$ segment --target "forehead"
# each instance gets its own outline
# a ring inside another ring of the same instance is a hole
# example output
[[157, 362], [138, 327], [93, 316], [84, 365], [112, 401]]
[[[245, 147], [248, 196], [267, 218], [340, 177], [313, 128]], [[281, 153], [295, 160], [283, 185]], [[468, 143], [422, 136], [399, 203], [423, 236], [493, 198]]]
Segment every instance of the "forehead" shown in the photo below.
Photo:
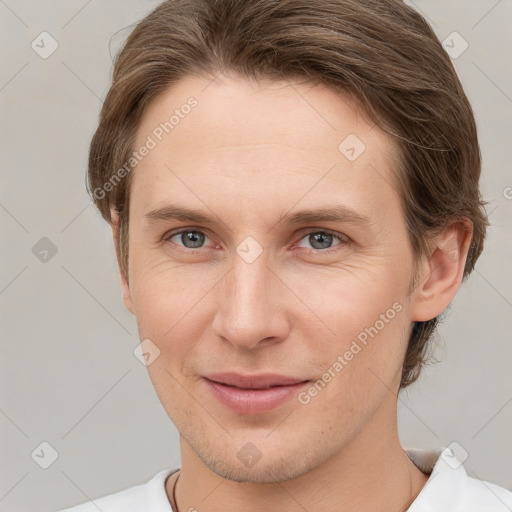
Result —
[[380, 195], [396, 194], [393, 173], [397, 159], [397, 149], [394, 141], [370, 121], [354, 100], [325, 86], [290, 81], [257, 83], [247, 79], [224, 76], [215, 80], [197, 77], [188, 77], [168, 88], [147, 107], [137, 132], [135, 149], [147, 145], [152, 147], [133, 170], [132, 194], [139, 195], [145, 210], [165, 200], [171, 189], [183, 191], [187, 185], [204, 194], [214, 192], [244, 199], [246, 208], [257, 207], [258, 192], [265, 198], [269, 194], [296, 199], [309, 188], [318, 193], [334, 190], [362, 203], [375, 200], [374, 193], [380, 188]]

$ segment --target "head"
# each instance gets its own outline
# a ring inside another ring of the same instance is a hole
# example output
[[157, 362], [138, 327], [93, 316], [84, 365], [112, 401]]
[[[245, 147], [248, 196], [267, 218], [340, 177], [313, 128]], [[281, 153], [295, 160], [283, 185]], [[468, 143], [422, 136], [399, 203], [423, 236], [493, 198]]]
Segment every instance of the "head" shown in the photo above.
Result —
[[[98, 209], [111, 226], [119, 264], [125, 305], [137, 318], [140, 340], [150, 339], [161, 355], [147, 368], [159, 398], [183, 436], [208, 466], [233, 479], [265, 480], [266, 463], [250, 469], [240, 464], [234, 448], [253, 442], [283, 480], [316, 465], [363, 430], [383, 404], [416, 380], [426, 362], [436, 325], [482, 251], [487, 223], [479, 190], [480, 156], [473, 113], [450, 60], [427, 23], [413, 10], [398, 0], [323, 0], [318, 2], [259, 0], [179, 0], [163, 3], [138, 24], [116, 58], [113, 78], [90, 149], [88, 188]], [[243, 373], [278, 373], [312, 381], [296, 400], [269, 414], [242, 418], [215, 407], [201, 377], [207, 373], [227, 371]], [[303, 212], [337, 208], [337, 216], [312, 217]], [[291, 411], [295, 422], [285, 422], [270, 436], [269, 431]], [[195, 210], [195, 219], [176, 215], [178, 209]], [[308, 442], [307, 454], [293, 455]]]

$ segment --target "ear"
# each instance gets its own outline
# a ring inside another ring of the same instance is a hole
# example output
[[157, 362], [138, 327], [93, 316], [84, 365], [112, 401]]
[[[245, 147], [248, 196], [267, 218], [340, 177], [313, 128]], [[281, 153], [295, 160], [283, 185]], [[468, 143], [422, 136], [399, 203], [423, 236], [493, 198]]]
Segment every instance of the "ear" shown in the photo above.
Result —
[[453, 222], [439, 235], [434, 240], [429, 258], [423, 258], [418, 269], [418, 281], [413, 294], [411, 321], [427, 321], [437, 316], [445, 310], [455, 296], [461, 284], [466, 260], [472, 237], [473, 228], [471, 222], [467, 219], [461, 219]]
[[[135, 314], [134, 311], [129, 284], [127, 280], [121, 271], [119, 271], [120, 276], [123, 302], [126, 308], [133, 314]], [[119, 222], [119, 217], [117, 211], [113, 208], [111, 208], [111, 226], [114, 245], [118, 261], [118, 265], [120, 263], [119, 258], [118, 242]]]

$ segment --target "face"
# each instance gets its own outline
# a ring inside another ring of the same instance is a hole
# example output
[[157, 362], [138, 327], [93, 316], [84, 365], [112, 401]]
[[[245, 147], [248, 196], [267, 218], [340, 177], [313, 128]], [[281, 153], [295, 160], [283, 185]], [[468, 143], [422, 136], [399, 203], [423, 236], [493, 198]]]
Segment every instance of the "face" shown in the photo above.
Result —
[[[267, 482], [297, 477], [341, 451], [385, 409], [392, 415], [411, 323], [414, 315], [414, 294], [408, 294], [413, 272], [413, 256], [393, 174], [398, 157], [393, 140], [366, 119], [358, 105], [325, 87], [286, 82], [258, 83], [235, 77], [214, 80], [187, 77], [161, 95], [147, 109], [138, 130], [135, 147], [151, 147], [133, 172], [129, 218], [129, 285], [124, 283], [124, 304], [136, 315], [140, 337], [157, 357], [146, 367], [162, 405], [190, 447], [207, 467], [221, 476], [239, 481]], [[275, 374], [309, 382], [284, 388], [256, 392], [213, 385], [203, 377], [226, 372], [248, 375]], [[202, 218], [172, 214], [185, 208], [201, 214]], [[172, 129], [164, 123], [175, 113]]]

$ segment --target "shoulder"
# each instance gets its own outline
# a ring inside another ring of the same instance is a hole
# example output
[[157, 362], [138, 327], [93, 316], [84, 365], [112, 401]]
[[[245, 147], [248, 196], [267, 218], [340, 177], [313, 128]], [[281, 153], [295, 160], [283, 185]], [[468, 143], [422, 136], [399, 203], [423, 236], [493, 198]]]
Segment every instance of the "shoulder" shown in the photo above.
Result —
[[492, 512], [510, 512], [512, 509], [512, 492], [502, 487], [490, 482], [469, 476], [465, 472], [459, 482], [459, 485], [455, 485], [453, 491], [458, 494], [463, 505], [469, 510]]
[[429, 479], [407, 512], [436, 512], [440, 510], [449, 510], [453, 512], [510, 512], [512, 508], [512, 492], [495, 484], [468, 475], [461, 460], [456, 457], [452, 449], [443, 447], [439, 450], [419, 450], [413, 449], [407, 450], [412, 461], [424, 471], [430, 472]]
[[98, 512], [99, 509], [103, 512], [139, 512], [149, 510], [157, 512], [172, 512], [165, 490], [165, 481], [169, 475], [178, 470], [178, 468], [166, 468], [155, 475], [148, 481], [108, 495], [93, 499], [75, 506], [57, 511], [58, 512]]

